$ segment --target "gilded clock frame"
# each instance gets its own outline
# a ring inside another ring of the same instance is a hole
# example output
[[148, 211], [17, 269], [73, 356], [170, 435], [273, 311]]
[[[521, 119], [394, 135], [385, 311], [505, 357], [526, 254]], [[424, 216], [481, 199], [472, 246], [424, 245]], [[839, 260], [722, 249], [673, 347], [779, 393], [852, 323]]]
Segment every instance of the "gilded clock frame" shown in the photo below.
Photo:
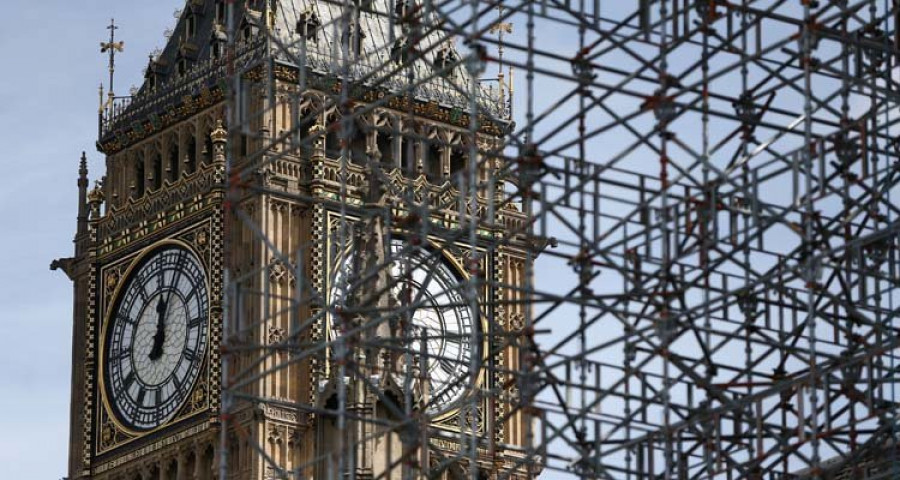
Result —
[[[219, 289], [214, 287], [220, 276], [216, 271], [218, 263], [214, 258], [217, 254], [214, 244], [216, 236], [214, 218], [207, 217], [148, 243], [107, 263], [100, 268], [98, 292], [100, 311], [97, 339], [96, 393], [99, 397], [95, 422], [93, 440], [95, 455], [99, 457], [148, 438], [153, 438], [162, 432], [181, 425], [192, 424], [208, 415], [214, 415], [217, 403], [213, 397], [217, 395], [218, 381], [213, 363], [218, 361], [214, 352], [218, 343], [216, 311], [220, 302], [218, 296]], [[194, 255], [202, 266], [209, 300], [206, 330], [207, 343], [197, 379], [191, 387], [189, 395], [179, 406], [175, 415], [171, 420], [150, 430], [134, 430], [121, 423], [112, 409], [106, 383], [104, 363], [108, 329], [113, 311], [131, 275], [144, 259], [167, 245], [173, 245], [186, 249]]]

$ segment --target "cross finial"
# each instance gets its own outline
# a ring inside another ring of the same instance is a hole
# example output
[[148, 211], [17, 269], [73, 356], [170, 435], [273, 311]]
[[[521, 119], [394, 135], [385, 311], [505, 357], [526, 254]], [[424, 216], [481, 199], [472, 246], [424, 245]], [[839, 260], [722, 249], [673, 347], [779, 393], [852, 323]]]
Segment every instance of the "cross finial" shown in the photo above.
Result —
[[115, 25], [114, 19], [111, 19], [110, 25], [106, 27], [110, 32], [109, 42], [100, 42], [101, 53], [109, 53], [109, 87], [108, 94], [111, 99], [114, 95], [114, 84], [115, 56], [116, 52], [123, 52], [124, 48], [124, 42], [115, 42], [115, 31], [119, 29], [119, 27]]

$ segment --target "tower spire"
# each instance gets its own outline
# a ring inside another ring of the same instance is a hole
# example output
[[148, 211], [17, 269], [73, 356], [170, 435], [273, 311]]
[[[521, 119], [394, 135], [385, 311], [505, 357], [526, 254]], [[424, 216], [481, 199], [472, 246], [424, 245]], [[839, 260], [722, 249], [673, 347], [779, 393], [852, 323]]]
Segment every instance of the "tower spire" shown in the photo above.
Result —
[[88, 215], [87, 194], [87, 188], [89, 183], [88, 178], [88, 171], [86, 153], [82, 152], [79, 169], [78, 186], [79, 195], [78, 200], [77, 235], [79, 236], [87, 232]]

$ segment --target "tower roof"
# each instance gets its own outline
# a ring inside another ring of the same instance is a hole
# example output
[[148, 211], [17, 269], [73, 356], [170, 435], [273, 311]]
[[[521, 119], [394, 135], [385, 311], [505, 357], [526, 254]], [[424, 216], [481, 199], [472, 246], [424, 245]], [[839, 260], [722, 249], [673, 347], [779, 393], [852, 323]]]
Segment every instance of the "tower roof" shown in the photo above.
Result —
[[[437, 10], [427, 11], [420, 2], [405, 0], [353, 0], [348, 8], [343, 1], [311, 0], [279, 0], [275, 13], [274, 33], [280, 48], [297, 63], [304, 63], [314, 72], [348, 79], [370, 85], [377, 85], [392, 91], [404, 91], [412, 87], [413, 97], [466, 109], [469, 105], [472, 77], [463, 64], [454, 38], [443, 29], [445, 18]], [[478, 105], [497, 117], [504, 117], [498, 97], [478, 85]], [[318, 25], [314, 32], [307, 26]]]
[[[354, 86], [363, 86], [404, 94], [410, 92], [415, 99], [467, 111], [474, 83], [479, 110], [494, 118], [505, 119], [509, 115], [497, 91], [484, 87], [470, 73], [452, 35], [443, 29], [447, 19], [444, 13], [433, 9], [428, 12], [420, 0], [277, 0], [247, 1], [248, 7], [235, 19], [237, 44], [236, 61], [243, 67], [249, 66], [269, 52], [278, 60], [323, 77], [346, 80]], [[149, 116], [167, 108], [187, 95], [221, 83], [226, 74], [224, 49], [226, 39], [224, 2], [216, 0], [188, 0], [164, 48], [150, 59], [143, 84], [132, 97], [119, 97], [107, 111], [101, 126], [101, 144], [115, 131], [145, 120]]]

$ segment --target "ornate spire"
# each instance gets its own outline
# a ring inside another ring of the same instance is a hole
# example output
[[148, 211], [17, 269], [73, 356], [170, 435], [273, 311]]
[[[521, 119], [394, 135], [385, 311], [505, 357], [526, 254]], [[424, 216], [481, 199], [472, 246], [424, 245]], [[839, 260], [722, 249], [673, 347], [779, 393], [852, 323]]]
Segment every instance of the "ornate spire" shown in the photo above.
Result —
[[209, 135], [213, 145], [213, 160], [217, 162], [225, 162], [225, 151], [228, 133], [225, 128], [222, 120], [218, 119], [215, 127]]
[[77, 184], [79, 189], [77, 227], [77, 236], [87, 232], [87, 224], [89, 212], [87, 202], [88, 172], [86, 153], [82, 151], [79, 168], [79, 176]]

